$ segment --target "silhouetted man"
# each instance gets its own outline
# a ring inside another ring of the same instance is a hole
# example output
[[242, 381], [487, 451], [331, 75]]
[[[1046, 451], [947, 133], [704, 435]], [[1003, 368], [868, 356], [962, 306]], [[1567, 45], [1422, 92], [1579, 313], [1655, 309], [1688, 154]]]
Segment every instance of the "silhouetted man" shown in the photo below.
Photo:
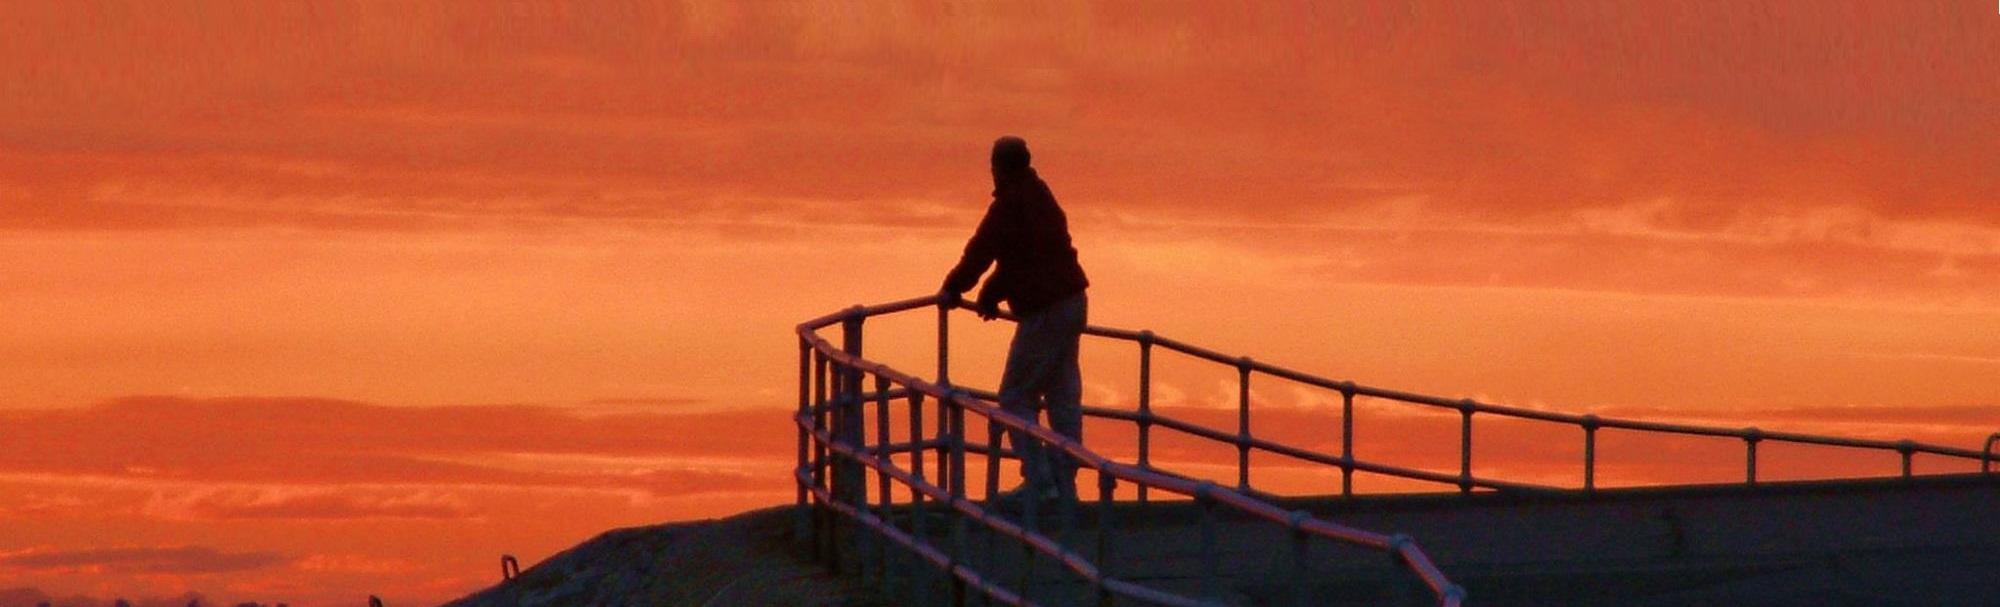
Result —
[[[998, 139], [992, 149], [991, 168], [995, 186], [992, 202], [956, 266], [946, 276], [942, 293], [953, 298], [970, 289], [991, 265], [998, 264], [975, 300], [981, 318], [993, 320], [1003, 300], [1019, 318], [998, 392], [1003, 409], [1026, 420], [1035, 421], [1039, 410], [1047, 409], [1049, 428], [1072, 439], [1082, 440], [1081, 381], [1078, 352], [1081, 333], [1086, 324], [1088, 283], [1072, 245], [1065, 215], [1050, 190], [1030, 165], [1030, 154], [1024, 139], [1009, 136]], [[1011, 441], [1022, 462], [1023, 484], [1002, 499], [1050, 501], [1060, 498], [1074, 500], [1077, 463], [1059, 450], [1048, 449], [1022, 432], [1012, 432]]]

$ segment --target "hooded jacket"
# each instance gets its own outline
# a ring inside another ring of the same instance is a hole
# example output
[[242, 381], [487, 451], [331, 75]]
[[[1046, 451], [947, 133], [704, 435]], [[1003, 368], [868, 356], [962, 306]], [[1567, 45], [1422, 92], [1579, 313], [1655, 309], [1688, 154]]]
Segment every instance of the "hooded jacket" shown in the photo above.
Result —
[[983, 286], [977, 300], [983, 308], [1004, 300], [1015, 315], [1030, 316], [1073, 295], [1083, 292], [1089, 284], [1070, 239], [1065, 215], [1048, 187], [1031, 167], [999, 175], [993, 194], [994, 198], [956, 266], [947, 274], [943, 289], [953, 293], [967, 292], [991, 264], [998, 266]]

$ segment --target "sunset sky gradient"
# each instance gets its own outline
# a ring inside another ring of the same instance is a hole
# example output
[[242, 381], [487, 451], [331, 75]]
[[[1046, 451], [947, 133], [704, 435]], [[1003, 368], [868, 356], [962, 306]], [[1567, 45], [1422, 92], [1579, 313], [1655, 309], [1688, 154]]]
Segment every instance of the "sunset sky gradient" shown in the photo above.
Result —
[[[662, 4], [511, 2], [447, 8], [406, 3], [8, 2], [0, 10], [0, 520], [0, 607], [57, 597], [286, 602], [298, 606], [435, 604], [494, 582], [501, 552], [531, 564], [607, 528], [716, 516], [788, 502], [797, 322], [854, 304], [933, 292], [989, 200], [988, 145], [1002, 133], [1025, 136], [1066, 212], [1091, 281], [1092, 318], [1361, 384], [1548, 409], [1973, 446], [2000, 426], [2000, 30], [1991, 1], [1533, 2], [740, 2], [687, 0]], [[1615, 484], [1729, 479], [1741, 462], [1691, 446], [1641, 447], [1610, 440]], [[1574, 484], [1573, 455], [1536, 432], [1494, 425], [1478, 448], [1492, 470]], [[1369, 456], [1449, 468], [1456, 436], [1416, 415], [1369, 412]], [[1255, 396], [1270, 424], [1337, 450], [1324, 394], [1273, 388]], [[955, 326], [955, 379], [994, 382], [1007, 328], [963, 318]], [[1088, 399], [1128, 407], [1136, 387], [1128, 351], [1086, 345]], [[1155, 388], [1163, 406], [1198, 419], [1234, 399], [1234, 387], [1191, 370]], [[931, 364], [923, 319], [883, 322], [870, 352], [920, 374]], [[1773, 474], [1884, 474], [1894, 462], [1778, 453]], [[1100, 433], [1106, 453], [1130, 448], [1125, 437]], [[1202, 454], [1167, 450], [1199, 470]]]

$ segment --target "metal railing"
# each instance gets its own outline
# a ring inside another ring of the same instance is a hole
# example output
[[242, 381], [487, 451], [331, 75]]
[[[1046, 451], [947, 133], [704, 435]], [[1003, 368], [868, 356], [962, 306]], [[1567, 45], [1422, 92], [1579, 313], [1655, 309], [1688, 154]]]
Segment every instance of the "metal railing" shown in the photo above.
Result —
[[[1356, 472], [1457, 486], [1458, 491], [1573, 492], [1577, 489], [1488, 478], [1473, 474], [1474, 417], [1500, 417], [1574, 426], [1583, 433], [1582, 493], [1597, 491], [1597, 433], [1604, 429], [1741, 439], [1745, 444], [1745, 484], [1756, 485], [1758, 444], [1767, 441], [1898, 452], [1904, 478], [1913, 476], [1911, 460], [1918, 453], [1979, 461], [1983, 472], [1991, 474], [1997, 433], [1980, 452], [1905, 441], [1881, 441], [1573, 415], [1402, 392], [1326, 379], [1241, 357], [1233, 357], [1147, 332], [1087, 326], [1086, 335], [1137, 344], [1139, 386], [1135, 411], [1085, 406], [1087, 416], [1132, 423], [1137, 429], [1136, 463], [1115, 462], [1040, 425], [1014, 417], [996, 406], [993, 392], [951, 385], [949, 378], [949, 316], [958, 304], [930, 296], [873, 306], [858, 306], [800, 324], [797, 496], [800, 512], [796, 532], [823, 554], [856, 551], [863, 542], [842, 540], [831, 517], [837, 513], [931, 564], [949, 580], [951, 605], [963, 605], [970, 595], [1009, 605], [1033, 605], [1034, 559], [1045, 557], [1093, 586], [1100, 605], [1116, 602], [1185, 606], [1222, 604], [1215, 590], [1215, 508], [1227, 508], [1238, 516], [1286, 527], [1294, 536], [1293, 569], [1306, 570], [1305, 542], [1318, 538], [1381, 550], [1423, 582], [1439, 605], [1458, 605], [1465, 597], [1410, 538], [1356, 529], [1275, 506], [1251, 485], [1250, 453], [1265, 452], [1340, 469], [1342, 495], [1351, 495]], [[968, 496], [967, 455], [985, 456], [985, 496], [994, 496], [1001, 461], [1012, 453], [1000, 447], [1002, 430], [1019, 430], [1052, 448], [1061, 449], [1098, 475], [1097, 539], [1091, 551], [1071, 547], [1038, 527], [1032, 503], [1020, 517], [1009, 517]], [[1113, 492], [1120, 482], [1132, 484], [1138, 503], [1147, 503], [1153, 490], [1187, 496], [1201, 507], [1205, 579], [1201, 597], [1187, 597], [1142, 586], [1106, 571], [1114, 547]], [[1358, 396], [1456, 412], [1459, 417], [1459, 466], [1454, 473], [1366, 462], [1355, 457], [1354, 406]], [[1261, 375], [1341, 394], [1341, 454], [1324, 453], [1256, 437], [1251, 431], [1251, 381]], [[1153, 350], [1161, 348], [1235, 369], [1237, 377], [1237, 426], [1233, 431], [1208, 427], [1156, 412], [1152, 405]], [[935, 384], [862, 357], [863, 327], [866, 319], [926, 308], [937, 309], [937, 377]], [[1150, 450], [1155, 426], [1234, 448], [1237, 480], [1233, 489], [1154, 467]], [[1026, 570], [1012, 587], [973, 564], [982, 556], [965, 543], [972, 524], [988, 535], [1009, 538], [1022, 544]], [[906, 408], [908, 437], [898, 442], [890, 436], [892, 404]], [[946, 519], [947, 545], [937, 546], [926, 527], [933, 507]], [[967, 440], [966, 413], [986, 419], [986, 442]], [[875, 572], [888, 571], [887, 544], [875, 543]], [[842, 327], [839, 347], [818, 334], [834, 324]], [[892, 485], [902, 487], [910, 503], [894, 504]], [[911, 581], [912, 604], [929, 604], [917, 595], [923, 585]], [[927, 430], [924, 415], [927, 406], [935, 412], [934, 427]], [[872, 493], [864, 479], [871, 470], [877, 479]], [[863, 578], [868, 577], [870, 559], [861, 558]], [[871, 404], [876, 414], [871, 425], [864, 411]], [[1303, 604], [1304, 592], [1297, 591], [1293, 603]]]

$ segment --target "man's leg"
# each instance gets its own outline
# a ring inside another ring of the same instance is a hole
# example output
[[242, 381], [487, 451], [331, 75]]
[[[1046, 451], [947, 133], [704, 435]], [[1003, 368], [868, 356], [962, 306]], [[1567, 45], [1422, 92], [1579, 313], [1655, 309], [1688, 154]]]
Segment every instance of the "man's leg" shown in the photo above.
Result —
[[[1081, 398], [1083, 389], [1079, 364], [1080, 338], [1087, 321], [1087, 299], [1080, 294], [1058, 304], [1045, 313], [1060, 334], [1055, 351], [1054, 367], [1045, 401], [1050, 429], [1080, 443], [1083, 439]], [[1075, 478], [1078, 466], [1074, 458], [1063, 452], [1052, 450], [1048, 456], [1052, 480], [1063, 498], [1074, 500], [1076, 493]]]
[[[1002, 409], [1030, 424], [1039, 424], [1039, 412], [1043, 407], [1043, 396], [1057, 367], [1056, 353], [1050, 347], [1048, 314], [1040, 313], [1020, 320], [1012, 340], [1001, 382], [999, 397]], [[1027, 487], [1037, 492], [1054, 487], [1046, 454], [1041, 443], [1024, 432], [1010, 430], [1007, 434], [1020, 463], [1020, 470]]]

